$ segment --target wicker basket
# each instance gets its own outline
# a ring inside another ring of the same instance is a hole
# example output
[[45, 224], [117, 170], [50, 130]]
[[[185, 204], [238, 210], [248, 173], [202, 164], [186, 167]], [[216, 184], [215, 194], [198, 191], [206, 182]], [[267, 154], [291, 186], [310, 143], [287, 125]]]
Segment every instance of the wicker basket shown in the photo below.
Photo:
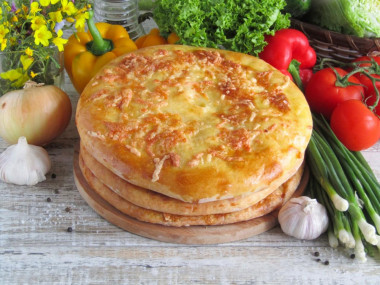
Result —
[[366, 55], [373, 52], [380, 52], [380, 38], [363, 38], [347, 35], [323, 29], [315, 25], [303, 22], [299, 20], [293, 19], [291, 21], [291, 27], [301, 31], [308, 37], [310, 44], [315, 50], [319, 58], [330, 58], [341, 61], [346, 62], [350, 61], [358, 57]]

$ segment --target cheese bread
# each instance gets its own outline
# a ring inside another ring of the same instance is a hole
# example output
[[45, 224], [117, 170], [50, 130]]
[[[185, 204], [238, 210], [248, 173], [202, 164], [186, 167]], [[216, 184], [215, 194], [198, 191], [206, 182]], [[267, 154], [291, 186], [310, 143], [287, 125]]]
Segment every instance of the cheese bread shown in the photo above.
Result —
[[310, 110], [302, 92], [283, 74], [265, 62], [255, 57], [230, 51], [177, 45], [165, 45], [144, 48], [121, 56], [105, 66], [89, 83], [81, 95], [77, 106], [76, 121], [81, 143], [103, 166], [130, 183], [185, 202], [200, 203], [232, 198], [268, 189], [275, 190], [297, 172], [304, 159], [304, 153], [311, 135], [312, 121]]

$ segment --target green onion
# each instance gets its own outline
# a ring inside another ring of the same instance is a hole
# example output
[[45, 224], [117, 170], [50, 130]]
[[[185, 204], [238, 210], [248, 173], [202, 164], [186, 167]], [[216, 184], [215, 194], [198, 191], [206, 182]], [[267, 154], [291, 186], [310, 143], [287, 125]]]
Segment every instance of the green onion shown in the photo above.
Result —
[[365, 250], [361, 237], [358, 226], [356, 224], [354, 225], [353, 226], [353, 233], [355, 240], [355, 256], [359, 258], [359, 260], [364, 261], [366, 261], [366, 255]]
[[320, 115], [313, 115], [314, 127], [311, 139], [306, 154], [307, 161], [311, 172], [309, 187], [311, 195], [327, 208], [330, 219], [330, 225], [328, 231], [329, 244], [335, 248], [339, 242], [348, 248], [354, 248], [356, 256], [362, 260], [366, 260], [366, 252], [373, 251], [373, 244], [380, 250], [380, 185], [373, 172], [361, 153], [349, 151], [337, 138], [324, 118]]
[[309, 143], [307, 155], [308, 159], [308, 164], [310, 167], [312, 173], [327, 193], [328, 194], [336, 209], [340, 211], [346, 211], [349, 205], [347, 201], [340, 196], [331, 184], [328, 179], [326, 169], [323, 164], [323, 159], [313, 139]]

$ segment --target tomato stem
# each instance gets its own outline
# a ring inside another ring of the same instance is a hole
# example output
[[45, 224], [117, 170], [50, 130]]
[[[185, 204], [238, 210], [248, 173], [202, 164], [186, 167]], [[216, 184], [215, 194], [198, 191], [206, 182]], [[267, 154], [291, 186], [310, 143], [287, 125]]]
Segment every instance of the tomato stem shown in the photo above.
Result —
[[352, 71], [343, 76], [340, 75], [335, 68], [330, 66], [331, 70], [332, 69], [336, 76], [336, 80], [335, 85], [336, 87], [340, 87], [357, 86], [361, 86], [361, 84], [354, 83], [349, 81], [349, 78], [353, 75], [357, 73], [365, 71], [364, 69], [360, 68], [355, 69]]

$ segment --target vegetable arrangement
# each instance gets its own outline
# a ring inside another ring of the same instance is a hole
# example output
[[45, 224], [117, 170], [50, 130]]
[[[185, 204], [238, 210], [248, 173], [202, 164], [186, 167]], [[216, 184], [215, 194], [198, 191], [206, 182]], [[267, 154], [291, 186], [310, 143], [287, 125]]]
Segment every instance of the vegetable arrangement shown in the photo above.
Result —
[[378, 107], [380, 98], [379, 88], [380, 82], [380, 64], [379, 66], [380, 57], [376, 56], [367, 56], [356, 59], [350, 63], [345, 64], [339, 63], [340, 67], [324, 67], [325, 63], [330, 64], [328, 60], [320, 62], [320, 70], [313, 74], [305, 89], [305, 95], [312, 111], [322, 114], [328, 119], [334, 132], [345, 146], [349, 149], [355, 151], [365, 150], [375, 144], [380, 138], [380, 120], [376, 111]]
[[307, 161], [313, 175], [312, 176], [309, 183], [309, 189], [312, 195], [328, 209], [330, 219], [329, 234], [329, 242], [332, 247], [338, 246], [339, 242], [348, 248], [355, 248], [355, 253], [360, 259], [365, 260], [365, 250], [370, 253], [373, 249], [372, 244], [380, 248], [380, 185], [373, 173], [360, 152], [351, 152], [344, 146], [334, 134], [327, 123], [322, 116], [314, 116], [315, 127], [307, 152]]
[[[312, 174], [309, 181], [308, 188], [312, 197], [316, 199], [327, 208], [329, 218], [328, 235], [330, 246], [335, 247], [341, 244], [348, 248], [355, 250], [355, 255], [363, 261], [367, 260], [365, 254], [373, 252], [374, 246], [380, 249], [380, 184], [369, 166], [360, 152], [352, 151], [347, 148], [356, 149], [364, 149], [377, 142], [380, 137], [380, 121], [372, 111], [379, 100], [379, 91], [376, 87], [378, 70], [378, 65], [375, 59], [363, 62], [359, 60], [352, 64], [349, 73], [340, 68], [325, 68], [315, 73], [306, 87], [305, 95], [313, 109], [324, 104], [313, 104], [309, 97], [313, 94], [315, 102], [321, 99], [330, 102], [320, 113], [313, 115], [314, 126], [312, 136], [306, 152], [307, 162]], [[352, 99], [345, 97], [356, 93], [356, 89], [351, 94], [345, 89], [351, 86], [363, 88], [360, 94], [364, 95], [364, 89], [358, 80], [353, 79], [354, 86], [349, 83], [352, 76], [357, 73], [368, 77], [371, 81], [376, 94], [376, 103], [368, 108], [360, 99]], [[297, 76], [297, 70], [289, 69], [292, 75]], [[324, 91], [314, 92], [321, 85]], [[331, 114], [330, 125], [325, 119]], [[302, 82], [298, 81], [299, 87], [303, 90]], [[370, 64], [363, 69], [363, 65], [370, 63]], [[341, 80], [348, 85], [341, 84]]]

